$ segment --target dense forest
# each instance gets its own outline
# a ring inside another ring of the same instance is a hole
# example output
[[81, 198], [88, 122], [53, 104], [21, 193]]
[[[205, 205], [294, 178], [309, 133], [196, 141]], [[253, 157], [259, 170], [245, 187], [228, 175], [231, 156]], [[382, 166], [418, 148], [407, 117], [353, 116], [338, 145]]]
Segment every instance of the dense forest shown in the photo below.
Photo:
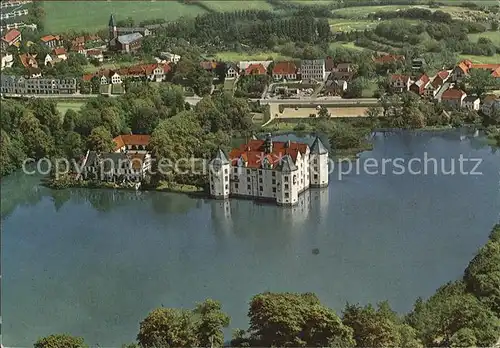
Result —
[[[435, 347], [492, 347], [500, 337], [500, 225], [496, 225], [491, 233], [488, 242], [479, 251], [466, 268], [462, 279], [442, 285], [429, 299], [417, 299], [411, 311], [404, 316], [393, 311], [388, 302], [381, 302], [374, 305], [346, 304], [340, 316], [322, 303], [314, 293], [260, 293], [251, 298], [248, 312], [249, 328], [235, 330], [229, 346], [236, 347], [396, 347], [412, 348]], [[223, 310], [220, 303], [208, 298], [191, 310], [161, 307], [152, 311], [140, 322], [137, 343], [123, 344], [123, 348], [184, 347], [222, 347], [224, 343], [223, 329], [229, 326], [230, 318]], [[41, 338], [34, 344], [34, 348], [80, 348], [87, 347], [82, 337], [73, 337], [64, 333]]]

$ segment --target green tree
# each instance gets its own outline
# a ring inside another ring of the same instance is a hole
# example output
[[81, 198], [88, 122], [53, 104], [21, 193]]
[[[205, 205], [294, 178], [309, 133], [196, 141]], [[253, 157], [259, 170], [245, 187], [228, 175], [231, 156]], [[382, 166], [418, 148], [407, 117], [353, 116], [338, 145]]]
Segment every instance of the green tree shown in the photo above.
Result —
[[250, 341], [253, 346], [276, 346], [280, 347], [293, 346], [328, 346], [333, 342], [342, 346], [353, 346], [352, 330], [344, 325], [334, 311], [323, 306], [315, 295], [310, 293], [303, 294], [281, 293], [264, 293], [254, 296], [251, 301], [249, 310], [250, 326]]
[[67, 133], [64, 139], [63, 148], [64, 153], [68, 158], [72, 159], [76, 159], [83, 155], [84, 149], [83, 142], [81, 136], [77, 133], [72, 131]]
[[87, 145], [90, 150], [100, 152], [112, 152], [115, 145], [112, 138], [111, 134], [108, 129], [107, 130], [104, 126], [100, 126], [93, 129], [92, 130], [90, 135], [87, 140]]
[[221, 304], [217, 301], [209, 299], [197, 305], [194, 314], [197, 318], [197, 324], [196, 333], [199, 344], [202, 347], [223, 347], [224, 339], [223, 328], [228, 327], [230, 320], [229, 316], [223, 312]]
[[328, 109], [326, 107], [322, 106], [318, 112], [318, 117], [324, 119], [329, 118], [330, 116]]
[[469, 264], [464, 274], [464, 280], [468, 290], [484, 303], [500, 317], [500, 240], [497, 239], [500, 234], [500, 225], [496, 225], [492, 232], [490, 238], [486, 245], [481, 248], [478, 253]]
[[34, 348], [87, 348], [88, 346], [84, 343], [84, 339], [81, 337], [75, 337], [65, 334], [56, 334], [52, 335], [38, 339], [34, 345]]
[[168, 308], [158, 308], [149, 313], [147, 317], [140, 323], [140, 329], [137, 336], [137, 340], [140, 346], [145, 348], [168, 347], [190, 347], [199, 346], [199, 342], [196, 336], [196, 325], [191, 311]]
[[470, 94], [474, 94], [478, 96], [482, 96], [488, 88], [495, 86], [496, 81], [494, 77], [492, 76], [490, 71], [486, 69], [472, 69], [466, 79], [466, 83], [469, 87], [468, 89]]

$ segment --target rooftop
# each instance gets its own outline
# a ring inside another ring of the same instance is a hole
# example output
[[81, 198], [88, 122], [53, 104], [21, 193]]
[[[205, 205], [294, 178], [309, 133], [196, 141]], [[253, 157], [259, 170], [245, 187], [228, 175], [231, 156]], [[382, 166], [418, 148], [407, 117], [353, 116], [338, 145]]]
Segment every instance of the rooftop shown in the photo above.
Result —
[[143, 38], [143, 35], [139, 33], [135, 32], [137, 33], [132, 33], [118, 36], [117, 41], [121, 43], [122, 44], [129, 44], [133, 42]]

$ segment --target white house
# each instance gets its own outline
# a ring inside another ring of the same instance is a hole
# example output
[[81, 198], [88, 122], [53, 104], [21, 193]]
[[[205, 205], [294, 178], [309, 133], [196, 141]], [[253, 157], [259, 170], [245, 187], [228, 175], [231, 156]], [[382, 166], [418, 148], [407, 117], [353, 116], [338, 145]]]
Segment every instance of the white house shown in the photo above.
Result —
[[298, 204], [300, 194], [312, 187], [324, 187], [328, 185], [328, 152], [318, 137], [310, 148], [306, 143], [286, 142], [274, 142], [269, 133], [265, 140], [252, 139], [250, 142], [232, 150], [228, 158], [220, 149], [210, 164], [209, 178], [210, 182], [210, 193], [214, 198], [225, 199], [231, 196], [238, 197], [252, 197], [256, 199], [269, 200], [281, 205], [290, 206]]
[[81, 177], [85, 180], [95, 180], [111, 182], [140, 182], [145, 176], [148, 171], [151, 167], [151, 158], [150, 154], [129, 154], [121, 152], [117, 153], [97, 153], [93, 151], [88, 151], [83, 161]]
[[321, 82], [325, 80], [327, 76], [326, 72], [325, 61], [324, 59], [320, 59], [316, 60], [302, 60], [300, 69], [301, 75], [302, 80], [315, 80]]
[[96, 61], [103, 62], [104, 60], [104, 56], [102, 50], [98, 49], [90, 49], [85, 52], [87, 58], [94, 59], [98, 60]]
[[466, 96], [463, 100], [463, 107], [468, 109], [470, 110], [474, 110], [478, 111], [480, 108], [480, 101], [479, 97], [475, 96]]
[[226, 71], [225, 78], [228, 79], [233, 79], [237, 77], [239, 75], [238, 68], [237, 66], [231, 63], [227, 63], [229, 64], [226, 64]]
[[181, 56], [168, 52], [161, 52], [160, 55], [160, 57], [166, 60], [175, 64], [177, 64], [181, 58]]
[[7, 54], [2, 54], [1, 59], [1, 70], [3, 70], [5, 68], [11, 68], [13, 65], [14, 60], [12, 54], [6, 53]]
[[286, 61], [282, 62], [277, 62], [273, 68], [272, 71], [272, 75], [275, 80], [280, 80], [284, 79], [289, 80], [296, 80], [298, 76], [298, 69], [294, 62], [292, 61]]
[[410, 77], [406, 75], [392, 74], [390, 80], [390, 86], [394, 92], [396, 92], [400, 93], [404, 91], [408, 91], [410, 87], [411, 83]]

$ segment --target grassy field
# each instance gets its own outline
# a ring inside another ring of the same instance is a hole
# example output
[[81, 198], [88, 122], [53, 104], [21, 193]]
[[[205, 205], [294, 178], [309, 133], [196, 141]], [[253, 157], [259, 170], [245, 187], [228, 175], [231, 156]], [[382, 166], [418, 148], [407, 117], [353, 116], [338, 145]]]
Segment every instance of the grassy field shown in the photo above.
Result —
[[466, 59], [470, 60], [474, 63], [479, 64], [500, 64], [500, 54], [496, 54], [495, 56], [484, 56], [464, 55], [459, 55], [460, 59]]
[[500, 46], [500, 32], [483, 32], [485, 33], [481, 33], [469, 34], [469, 40], [475, 42], [481, 37], [489, 38], [494, 44]]
[[368, 20], [356, 20], [334, 19], [329, 19], [330, 27], [333, 31], [338, 32], [348, 32], [358, 30], [370, 29], [376, 26], [379, 22]]
[[335, 10], [334, 13], [344, 16], [348, 18], [366, 18], [369, 14], [380, 11], [395, 11], [399, 9], [407, 9], [413, 6], [407, 5], [387, 5], [385, 6], [367, 6], [351, 7]]
[[204, 1], [204, 5], [215, 11], [220, 12], [232, 11], [243, 10], [261, 10], [272, 11], [273, 9], [272, 5], [264, 1], [260, 1], [254, 0], [246, 1], [240, 0], [232, 1], [224, 0], [220, 1], [214, 0]]
[[268, 51], [259, 52], [255, 53], [239, 52], [231, 51], [227, 51], [225, 52], [221, 52], [216, 54], [215, 58], [222, 61], [235, 62], [246, 60], [268, 60], [269, 58], [272, 60], [283, 60], [292, 59], [289, 57], [283, 56], [276, 52]]
[[107, 27], [110, 14], [114, 13], [116, 20], [124, 19], [130, 16], [137, 22], [148, 19], [152, 19], [163, 18], [167, 20], [175, 20], [182, 16], [189, 16], [193, 17], [206, 11], [197, 6], [182, 4], [176, 1], [79, 1], [61, 0], [59, 1], [44, 1], [43, 3], [46, 14], [46, 32], [54, 33], [65, 32], [69, 30], [94, 32]]
[[85, 103], [86, 102], [78, 101], [67, 101], [63, 102], [57, 102], [57, 109], [61, 115], [65, 114], [67, 110], [70, 110], [79, 111], [81, 108]]

